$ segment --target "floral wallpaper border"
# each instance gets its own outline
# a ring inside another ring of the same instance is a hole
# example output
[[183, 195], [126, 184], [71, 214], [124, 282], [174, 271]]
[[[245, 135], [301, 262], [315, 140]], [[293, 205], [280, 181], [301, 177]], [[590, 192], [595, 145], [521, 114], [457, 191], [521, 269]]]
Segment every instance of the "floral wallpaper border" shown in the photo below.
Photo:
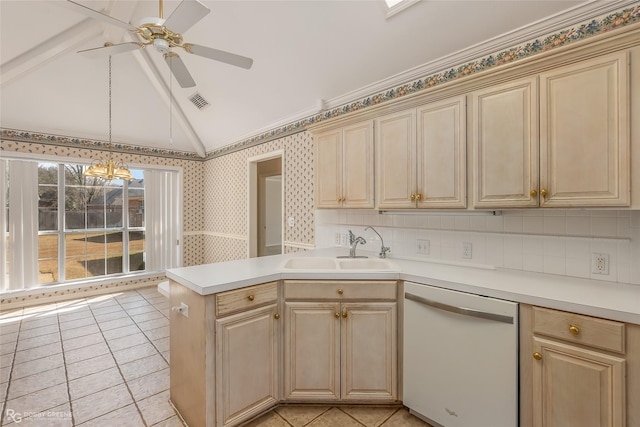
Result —
[[204, 161], [299, 132], [304, 130], [310, 125], [395, 99], [501, 65], [509, 63], [603, 33], [640, 21], [640, 5], [636, 5], [576, 25], [572, 27], [510, 48], [446, 70], [441, 71], [357, 101], [352, 102], [282, 126], [212, 151], [202, 158], [195, 153], [167, 150], [116, 143], [111, 144], [101, 141], [0, 128], [0, 138], [11, 140], [98, 149], [107, 149], [125, 153], [132, 153], [152, 156], [167, 157]]
[[384, 92], [372, 95], [358, 101], [352, 102], [298, 121], [283, 126], [207, 153], [207, 157], [215, 157], [290, 134], [303, 130], [309, 125], [340, 116], [404, 96], [501, 65], [509, 63], [543, 52], [619, 28], [635, 22], [640, 21], [640, 5], [624, 9], [602, 17], [588, 21], [557, 33], [545, 36], [458, 66], [402, 85]]
[[45, 144], [99, 150], [107, 150], [121, 153], [160, 157], [167, 157], [177, 159], [206, 161], [206, 159], [201, 157], [196, 153], [186, 152], [174, 150], [168, 150], [117, 143], [109, 143], [104, 141], [40, 133], [18, 130], [4, 128], [0, 128], [0, 139], [24, 142]]

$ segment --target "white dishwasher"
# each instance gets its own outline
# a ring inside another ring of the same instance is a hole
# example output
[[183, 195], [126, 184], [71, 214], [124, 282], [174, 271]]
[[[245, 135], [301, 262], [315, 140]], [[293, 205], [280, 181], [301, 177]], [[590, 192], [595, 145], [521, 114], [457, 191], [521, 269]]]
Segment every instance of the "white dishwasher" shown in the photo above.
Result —
[[403, 379], [403, 403], [414, 413], [435, 426], [454, 427], [518, 427], [518, 303], [424, 285], [405, 282], [404, 318]]

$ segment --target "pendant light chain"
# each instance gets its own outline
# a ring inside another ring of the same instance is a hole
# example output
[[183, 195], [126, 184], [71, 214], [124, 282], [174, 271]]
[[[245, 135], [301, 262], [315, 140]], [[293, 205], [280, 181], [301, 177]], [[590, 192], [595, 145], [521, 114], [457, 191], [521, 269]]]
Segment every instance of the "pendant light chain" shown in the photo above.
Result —
[[108, 96], [109, 102], [108, 106], [109, 122], [109, 151], [112, 147], [112, 58], [110, 54], [109, 58], [108, 77], [109, 82], [108, 87]]

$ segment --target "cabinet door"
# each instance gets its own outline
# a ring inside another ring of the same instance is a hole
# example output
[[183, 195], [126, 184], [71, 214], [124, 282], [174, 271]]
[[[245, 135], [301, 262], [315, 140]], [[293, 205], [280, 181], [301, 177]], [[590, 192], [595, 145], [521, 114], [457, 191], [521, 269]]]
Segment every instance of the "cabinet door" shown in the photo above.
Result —
[[416, 205], [420, 208], [466, 208], [466, 123], [465, 96], [455, 98], [430, 104], [417, 110], [417, 160], [417, 190], [421, 197]]
[[[474, 207], [483, 208], [538, 206], [538, 143], [537, 96], [536, 77], [487, 88], [473, 93], [473, 144], [474, 166]], [[536, 190], [536, 194], [532, 194], [532, 190]]]
[[285, 307], [285, 337], [284, 364], [285, 398], [291, 400], [338, 400], [340, 396], [340, 305], [336, 302], [323, 303], [317, 302], [286, 302]]
[[395, 400], [397, 395], [397, 328], [396, 324], [397, 314], [397, 303], [388, 303], [343, 303], [341, 328], [342, 342], [342, 377], [341, 381], [342, 399], [347, 400]]
[[411, 110], [393, 114], [376, 119], [375, 143], [376, 151], [376, 199], [377, 207], [381, 209], [392, 208], [415, 208], [414, 198], [416, 193], [416, 145], [415, 110]]
[[342, 149], [342, 196], [344, 199], [343, 208], [374, 208], [373, 195], [373, 135], [372, 120], [364, 123], [344, 128], [343, 130]]
[[564, 427], [569, 426], [592, 427], [625, 427], [625, 370], [624, 359], [558, 342], [534, 337], [533, 350], [541, 355], [541, 359], [533, 361], [533, 401], [534, 427]]
[[316, 163], [315, 202], [317, 208], [336, 208], [341, 206], [342, 190], [342, 130], [336, 130], [325, 134], [321, 134], [314, 138], [316, 157]]
[[630, 173], [629, 140], [627, 56], [624, 52], [601, 57], [540, 74], [541, 130], [541, 189], [547, 190], [547, 195], [541, 198], [541, 205], [550, 207], [597, 206], [628, 206], [630, 202]]
[[216, 320], [216, 417], [218, 426], [236, 425], [242, 421], [252, 417], [277, 404], [279, 400], [279, 350], [280, 346], [279, 331], [279, 321], [275, 319], [277, 312], [277, 304], [264, 307]]

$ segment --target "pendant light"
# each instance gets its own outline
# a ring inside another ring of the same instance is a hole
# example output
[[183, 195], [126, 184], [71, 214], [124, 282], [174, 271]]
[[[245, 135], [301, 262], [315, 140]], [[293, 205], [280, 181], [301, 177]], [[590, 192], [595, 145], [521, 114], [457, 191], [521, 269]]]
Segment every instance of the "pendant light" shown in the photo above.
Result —
[[[119, 179], [129, 181], [136, 179], [135, 178], [125, 165], [121, 162], [116, 163], [112, 158], [110, 151], [109, 156], [107, 160], [98, 160], [93, 162], [83, 173], [84, 176], [99, 178], [109, 181], [116, 179]], [[108, 90], [109, 110], [108, 108], [109, 120], [109, 136], [108, 145], [109, 151], [112, 147], [112, 84], [111, 71], [112, 67], [111, 56], [109, 56], [108, 69]]]

